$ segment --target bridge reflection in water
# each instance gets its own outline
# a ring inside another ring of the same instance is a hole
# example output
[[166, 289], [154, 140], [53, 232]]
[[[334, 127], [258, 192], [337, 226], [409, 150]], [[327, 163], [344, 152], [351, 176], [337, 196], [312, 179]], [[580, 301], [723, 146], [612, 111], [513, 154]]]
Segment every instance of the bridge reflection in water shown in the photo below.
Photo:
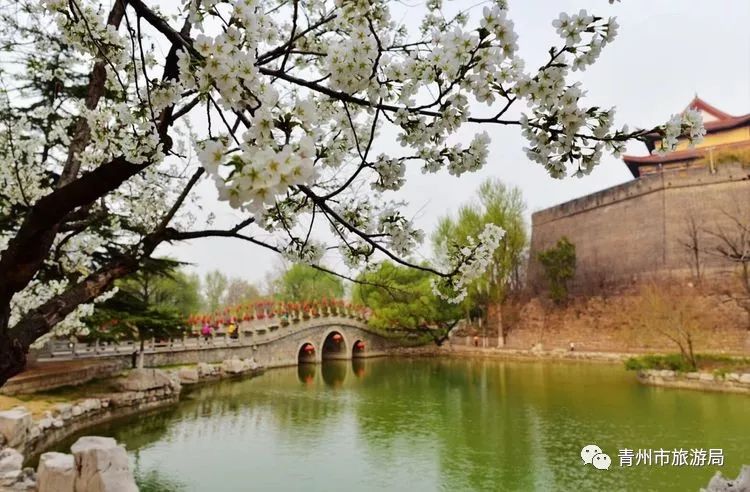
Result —
[[346, 380], [350, 364], [352, 372], [357, 379], [362, 379], [366, 373], [366, 362], [364, 358], [355, 358], [350, 361], [346, 360], [325, 360], [321, 365], [306, 363], [297, 365], [297, 375], [300, 382], [305, 385], [314, 385], [319, 367], [320, 369], [320, 374], [325, 385], [333, 388], [341, 387]]

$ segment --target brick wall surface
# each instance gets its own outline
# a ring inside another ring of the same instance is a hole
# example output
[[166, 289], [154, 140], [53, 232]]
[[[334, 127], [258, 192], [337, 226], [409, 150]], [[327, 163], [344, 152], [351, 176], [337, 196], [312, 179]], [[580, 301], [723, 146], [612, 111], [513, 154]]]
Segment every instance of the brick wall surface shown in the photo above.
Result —
[[[639, 294], [628, 293], [623, 295], [578, 297], [574, 299], [565, 307], [553, 307], [545, 299], [535, 298], [504, 307], [503, 319], [507, 333], [505, 344], [506, 348], [528, 349], [539, 343], [546, 349], [567, 349], [572, 341], [577, 351], [638, 352], [659, 351], [676, 352], [678, 348], [665, 338], [641, 333], [627, 326], [628, 317], [639, 304]], [[697, 338], [696, 351], [701, 352], [743, 354], [750, 355], [750, 335], [747, 312], [732, 298], [719, 293], [699, 297], [696, 301], [706, 313], [707, 322]], [[498, 326], [498, 319], [489, 319], [489, 326]]]
[[[691, 259], [682, 243], [687, 241], [688, 220], [691, 216], [702, 230], [732, 227], [729, 215], [750, 214], [750, 165], [734, 163], [720, 165], [714, 173], [702, 167], [657, 173], [534, 213], [532, 217], [532, 230], [528, 276], [530, 286], [536, 293], [544, 289], [545, 282], [541, 266], [536, 259], [537, 253], [552, 246], [564, 235], [576, 245], [577, 261], [576, 274], [571, 286], [574, 291], [593, 293], [613, 285], [628, 283], [664, 273], [690, 273]], [[711, 275], [724, 275], [732, 267], [721, 257], [703, 254], [701, 260]], [[717, 240], [704, 232], [701, 236], [702, 249], [711, 249]]]

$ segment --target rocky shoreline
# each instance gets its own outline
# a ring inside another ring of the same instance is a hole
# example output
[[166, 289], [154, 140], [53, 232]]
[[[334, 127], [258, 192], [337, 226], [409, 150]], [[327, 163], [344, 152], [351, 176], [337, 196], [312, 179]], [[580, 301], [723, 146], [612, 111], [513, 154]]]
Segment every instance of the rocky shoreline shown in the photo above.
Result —
[[750, 373], [725, 373], [719, 374], [704, 372], [695, 372], [683, 373], [670, 370], [642, 370], [637, 373], [638, 380], [643, 384], [662, 387], [708, 391], [727, 392], [745, 394], [750, 395]]
[[492, 358], [512, 360], [561, 360], [612, 363], [621, 363], [635, 354], [607, 352], [596, 352], [574, 351], [559, 349], [545, 350], [539, 345], [528, 350], [520, 349], [494, 348], [487, 348], [466, 346], [446, 345], [440, 347], [434, 346], [412, 347], [392, 349], [387, 354], [394, 356], [417, 357], [433, 357], [452, 356], [461, 357]]
[[[30, 411], [21, 406], [0, 412], [0, 490], [36, 490], [36, 474], [32, 468], [22, 468], [26, 458], [37, 455], [62, 440], [83, 430], [105, 422], [179, 402], [182, 386], [226, 378], [260, 374], [264, 369], [251, 359], [228, 359], [219, 364], [200, 363], [195, 367], [186, 367], [168, 371], [157, 369], [136, 369], [115, 381], [116, 391], [91, 397], [69, 403], [59, 403], [35, 420]], [[61, 467], [65, 469], [72, 458], [47, 457], [61, 453], [44, 453], [40, 458], [39, 470]], [[67, 491], [56, 487], [37, 490]], [[100, 490], [96, 488], [90, 489], [76, 487], [75, 491]], [[125, 487], [117, 490], [138, 490]], [[67, 483], [68, 478], [59, 478]], [[62, 475], [67, 476], [63, 469]]]

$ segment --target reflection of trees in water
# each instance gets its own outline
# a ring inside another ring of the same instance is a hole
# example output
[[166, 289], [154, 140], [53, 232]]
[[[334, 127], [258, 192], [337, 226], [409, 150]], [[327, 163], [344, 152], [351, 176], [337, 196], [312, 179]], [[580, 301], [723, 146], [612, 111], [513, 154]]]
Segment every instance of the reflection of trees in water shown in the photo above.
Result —
[[[155, 442], [162, 440], [167, 432], [169, 423], [173, 420], [178, 407], [173, 405], [171, 406], [145, 412], [135, 415], [121, 418], [91, 427], [86, 428], [58, 442], [49, 449], [43, 451], [55, 451], [69, 453], [71, 447], [80, 437], [94, 435], [114, 438], [119, 442], [125, 445], [128, 450], [142, 449]], [[33, 465], [35, 466], [39, 456], [33, 458]]]
[[[360, 440], [367, 443], [366, 449], [387, 465], [393, 454], [394, 441], [408, 437], [422, 454], [434, 449], [439, 456], [440, 482], [446, 489], [494, 490], [501, 484], [513, 484], [521, 489], [530, 482], [525, 463], [530, 452], [525, 428], [515, 428], [523, 422], [525, 410], [523, 406], [507, 405], [503, 388], [504, 367], [497, 365], [489, 367], [457, 361], [388, 361], [373, 364], [356, 410], [360, 436]], [[511, 459], [518, 467], [495, 466], [487, 461], [488, 456]]]
[[167, 477], [162, 474], [159, 470], [151, 469], [143, 473], [137, 464], [134, 472], [137, 484], [140, 492], [179, 492], [185, 490], [186, 488], [185, 484]]
[[[191, 389], [177, 409], [170, 431], [180, 440], [185, 433], [195, 438], [215, 439], [219, 436], [238, 432], [261, 425], [270, 426], [292, 440], [304, 435], [311, 438], [324, 432], [327, 425], [341, 413], [344, 403], [337, 399], [327, 398], [321, 391], [321, 381], [314, 378], [316, 366], [304, 365], [297, 368], [281, 369], [267, 372], [261, 377], [244, 380], [229, 380]], [[322, 379], [326, 381], [342, 381], [341, 369], [335, 368], [332, 374], [327, 367]], [[310, 384], [300, 385], [299, 380], [307, 378], [309, 369], [314, 376]]]
[[[634, 442], [625, 443], [642, 447], [710, 445], [688, 435], [679, 443], [674, 436], [682, 435], [679, 425], [688, 422], [742, 422], [743, 405], [730, 405], [731, 397], [681, 392], [665, 392], [633, 385], [619, 367], [454, 360], [390, 360], [367, 360], [366, 377], [360, 378], [346, 373], [350, 370], [357, 375], [358, 362], [327, 361], [324, 365], [275, 370], [255, 379], [230, 380], [187, 389], [179, 406], [89, 430], [85, 434], [113, 435], [131, 450], [146, 448], [155, 441], [173, 442], [166, 447], [199, 442], [220, 450], [223, 438], [234, 440], [270, 432], [281, 448], [311, 449], [323, 442], [344, 423], [346, 432], [352, 431], [370, 466], [383, 469], [400, 465], [403, 460], [435, 461], [436, 481], [447, 490], [495, 490], [509, 484], [519, 490], [570, 490], [575, 484], [569, 473], [571, 450], [584, 436], [596, 436], [602, 447], [616, 448], [606, 438], [622, 434], [622, 428], [632, 430]], [[144, 463], [142, 469], [143, 490], [176, 491], [180, 486]], [[719, 443], [731, 443], [733, 427], [716, 425], [709, 435]], [[674, 419], [650, 418], [674, 410]], [[314, 372], [310, 384], [300, 384], [310, 369]]]

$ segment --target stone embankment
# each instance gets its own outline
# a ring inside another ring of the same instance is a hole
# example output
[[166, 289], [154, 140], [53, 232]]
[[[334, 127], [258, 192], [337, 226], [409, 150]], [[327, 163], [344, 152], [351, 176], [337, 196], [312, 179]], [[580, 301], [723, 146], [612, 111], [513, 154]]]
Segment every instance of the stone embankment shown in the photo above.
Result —
[[116, 391], [69, 403], [59, 403], [35, 420], [30, 412], [23, 406], [0, 412], [0, 491], [77, 492], [101, 492], [106, 491], [129, 492], [138, 490], [128, 468], [127, 452], [111, 438], [95, 437], [82, 437], [71, 447], [72, 455], [57, 453], [45, 453], [40, 456], [38, 471], [23, 467], [24, 455], [31, 456], [59, 441], [85, 428], [116, 418], [141, 412], [178, 401], [183, 385], [262, 372], [263, 368], [253, 359], [232, 358], [217, 364], [201, 363], [194, 367], [184, 367], [170, 371], [155, 369], [136, 369], [115, 381]]
[[225, 360], [219, 364], [199, 363], [195, 366], [189, 366], [183, 367], [176, 371], [176, 376], [182, 385], [187, 385], [224, 378], [250, 374], [257, 375], [265, 369], [253, 359], [245, 359], [233, 358]]
[[181, 386], [177, 377], [171, 377], [162, 371], [153, 369], [133, 370], [128, 375], [116, 381], [117, 391], [99, 395], [69, 403], [58, 403], [50, 410], [43, 413], [39, 419], [34, 420], [30, 411], [23, 407], [19, 407], [6, 411], [0, 412], [0, 444], [17, 449], [26, 455], [33, 455], [48, 447], [54, 443], [86, 428], [117, 417], [123, 416], [175, 402], [179, 399]]
[[750, 395], [750, 373], [721, 373], [697, 372], [682, 373], [670, 370], [640, 370], [638, 374], [638, 379], [641, 383], [654, 386], [711, 391], [741, 393]]
[[440, 347], [434, 346], [408, 347], [390, 349], [388, 353], [395, 356], [434, 357], [454, 356], [463, 357], [481, 357], [514, 360], [553, 360], [590, 361], [610, 363], [621, 363], [634, 354], [607, 352], [598, 352], [557, 349], [548, 350], [537, 344], [529, 350], [524, 349], [488, 348], [452, 344], [448, 343]]
[[177, 403], [183, 386], [218, 379], [259, 373], [264, 369], [252, 359], [234, 359], [226, 360], [219, 364], [200, 363], [196, 366], [164, 371], [157, 369], [139, 369], [130, 371], [126, 376], [115, 379], [114, 386], [116, 390], [69, 403], [58, 403], [35, 420], [28, 409], [19, 407], [0, 412], [0, 449], [4, 446], [15, 449], [28, 456], [33, 456], [57, 442], [84, 429], [113, 419], [143, 412], [162, 406]]
[[0, 492], [8, 491], [47, 492], [138, 492], [138, 488], [130, 468], [126, 450], [113, 439], [106, 437], [86, 436], [78, 439], [71, 447], [71, 454], [52, 452], [41, 454], [36, 472], [31, 468], [22, 468], [24, 459], [22, 454], [14, 448], [8, 447], [0, 451]]

